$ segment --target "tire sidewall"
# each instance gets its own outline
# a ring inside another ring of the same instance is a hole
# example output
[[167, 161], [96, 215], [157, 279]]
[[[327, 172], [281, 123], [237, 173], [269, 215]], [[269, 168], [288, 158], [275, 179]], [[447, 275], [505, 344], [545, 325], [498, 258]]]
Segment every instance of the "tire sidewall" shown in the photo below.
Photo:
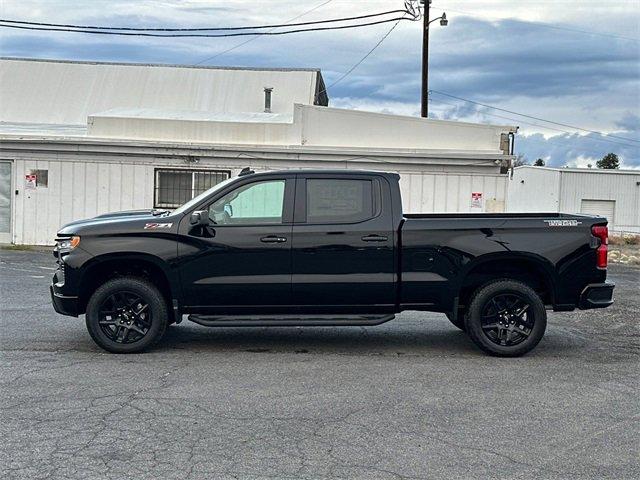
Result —
[[[90, 298], [86, 311], [86, 325], [92, 339], [102, 348], [113, 353], [133, 353], [142, 351], [152, 346], [162, 337], [166, 328], [168, 315], [165, 301], [156, 287], [144, 279], [126, 277], [110, 280], [99, 287]], [[113, 341], [101, 330], [99, 323], [99, 310], [101, 305], [107, 297], [119, 291], [125, 290], [137, 294], [148, 303], [151, 314], [151, 327], [143, 338], [131, 344], [121, 344]]]
[[[483, 350], [488, 353], [499, 356], [520, 356], [532, 350], [540, 341], [544, 335], [547, 323], [545, 306], [539, 296], [532, 288], [525, 284], [514, 280], [503, 279], [489, 283], [478, 289], [473, 296], [465, 318], [466, 331], [474, 342]], [[502, 293], [514, 293], [525, 297], [530, 305], [535, 319], [534, 325], [530, 334], [523, 342], [513, 346], [504, 346], [494, 343], [487, 337], [482, 329], [481, 321], [482, 311], [487, 302], [494, 296]]]

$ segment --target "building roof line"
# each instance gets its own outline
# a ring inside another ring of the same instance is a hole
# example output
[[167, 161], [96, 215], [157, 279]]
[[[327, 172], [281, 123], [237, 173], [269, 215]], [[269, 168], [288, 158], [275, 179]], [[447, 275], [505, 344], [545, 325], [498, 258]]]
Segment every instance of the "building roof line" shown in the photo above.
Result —
[[514, 170], [525, 169], [530, 169], [561, 172], [580, 173], [605, 174], [631, 174], [640, 175], [640, 169], [611, 169], [589, 168], [561, 168], [541, 166], [526, 165], [522, 165], [514, 168]]
[[[42, 145], [46, 149], [57, 150], [56, 145], [74, 145], [73, 152], [86, 151], [96, 152], [95, 147], [112, 148], [166, 149], [176, 151], [190, 151], [189, 155], [199, 155], [195, 152], [238, 151], [242, 157], [249, 159], [253, 157], [250, 153], [309, 155], [326, 155], [342, 157], [349, 159], [373, 157], [392, 157], [422, 159], [442, 159], [477, 160], [481, 161], [500, 160], [511, 158], [498, 151], [478, 150], [432, 149], [345, 147], [307, 145], [272, 145], [256, 144], [210, 143], [142, 140], [78, 136], [53, 136], [26, 134], [6, 134], [0, 133], [0, 146], [7, 150], [12, 148], [9, 144], [16, 146], [23, 145], [20, 149], [24, 148], [29, 149], [29, 145]], [[391, 161], [387, 163], [397, 163]]]
[[195, 65], [173, 64], [151, 63], [121, 62], [89, 61], [54, 59], [46, 59], [19, 57], [10, 57], [0, 56], [0, 60], [15, 61], [23, 61], [49, 63], [57, 63], [87, 65], [124, 66], [132, 66], [178, 68], [207, 70], [230, 70], [253, 71], [267, 71], [290, 72], [307, 72], [322, 73], [319, 68], [270, 67], [254, 67], [232, 66], [209, 66]]

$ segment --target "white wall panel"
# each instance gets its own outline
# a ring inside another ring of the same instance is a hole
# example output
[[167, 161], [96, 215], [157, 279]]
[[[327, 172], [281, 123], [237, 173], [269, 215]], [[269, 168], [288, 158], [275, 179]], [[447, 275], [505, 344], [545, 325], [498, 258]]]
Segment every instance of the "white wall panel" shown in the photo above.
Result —
[[512, 179], [508, 185], [508, 212], [546, 212], [581, 213], [582, 200], [597, 201], [615, 201], [614, 219], [609, 219], [613, 228], [619, 231], [640, 232], [640, 174], [630, 170], [610, 171], [579, 169], [556, 169], [527, 166], [516, 168]]
[[[49, 156], [49, 161], [41, 154], [39, 160], [24, 158], [15, 161], [15, 181], [20, 194], [16, 198], [14, 239], [15, 243], [44, 245], [51, 244], [59, 227], [68, 222], [104, 213], [128, 209], [152, 208], [154, 203], [154, 168], [183, 168], [231, 170], [235, 174], [244, 166], [251, 165], [256, 169], [337, 168], [334, 162], [318, 160], [304, 163], [285, 160], [256, 161], [250, 158], [204, 158], [197, 164], [186, 164], [180, 159], [154, 158], [109, 158], [99, 155], [89, 157], [72, 155], [66, 156]], [[497, 202], [505, 201], [506, 175], [457, 174], [418, 170], [427, 167], [413, 164], [386, 165], [385, 170], [398, 172], [401, 176], [400, 185], [405, 210], [412, 213], [429, 212], [470, 212], [471, 191], [481, 191], [486, 199], [495, 197]], [[24, 175], [32, 169], [47, 169], [49, 176], [49, 188], [39, 187], [32, 192], [24, 189]], [[357, 163], [352, 166], [359, 169], [380, 169], [379, 163]]]

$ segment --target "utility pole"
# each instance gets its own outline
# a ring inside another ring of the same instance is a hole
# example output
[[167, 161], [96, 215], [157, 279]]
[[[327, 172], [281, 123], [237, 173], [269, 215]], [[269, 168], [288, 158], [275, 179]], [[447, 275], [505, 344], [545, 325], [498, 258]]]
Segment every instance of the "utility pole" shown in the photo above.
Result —
[[441, 16], [430, 21], [430, 8], [431, 0], [420, 0], [420, 2], [423, 6], [423, 32], [422, 55], [422, 80], [421, 103], [421, 117], [428, 118], [428, 59], [429, 37], [429, 32], [430, 24], [439, 20], [441, 26], [448, 26], [448, 21], [446, 17], [446, 13], [443, 12]]
[[423, 20], [423, 26], [422, 57], [422, 80], [421, 103], [421, 117], [426, 118], [428, 117], [428, 58], [429, 36], [429, 16], [431, 0], [422, 0], [424, 5]]

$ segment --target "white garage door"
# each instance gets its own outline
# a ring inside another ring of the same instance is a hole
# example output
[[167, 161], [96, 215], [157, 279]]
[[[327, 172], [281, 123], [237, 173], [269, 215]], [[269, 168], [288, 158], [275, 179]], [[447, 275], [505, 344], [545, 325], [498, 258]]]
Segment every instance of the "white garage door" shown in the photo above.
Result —
[[602, 216], [607, 218], [609, 229], [614, 229], [615, 200], [591, 200], [581, 199], [581, 213]]

